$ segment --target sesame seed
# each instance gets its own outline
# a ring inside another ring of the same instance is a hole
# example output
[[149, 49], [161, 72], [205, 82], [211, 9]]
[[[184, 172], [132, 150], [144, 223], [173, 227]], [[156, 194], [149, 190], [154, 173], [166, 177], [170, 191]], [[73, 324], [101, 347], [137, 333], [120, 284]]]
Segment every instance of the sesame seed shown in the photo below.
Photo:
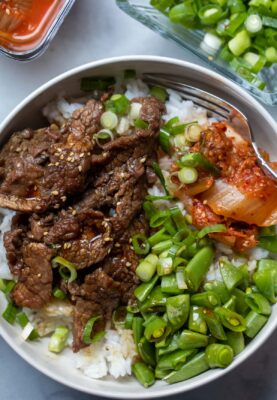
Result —
[[61, 161], [62, 160], [64, 159], [64, 155], [62, 153], [60, 156]]
[[67, 198], [66, 196], [62, 196], [61, 199], [64, 203], [65, 202]]
[[54, 196], [60, 195], [58, 194], [60, 193], [56, 190], [54, 191], [53, 191], [50, 193]]
[[120, 247], [121, 246], [120, 243], [115, 243], [115, 247]]
[[144, 156], [141, 160], [140, 158], [140, 162], [143, 163], [147, 160], [146, 159]]
[[57, 162], [56, 161], [55, 166], [59, 166], [59, 162]]
[[16, 147], [16, 152], [20, 152], [21, 150], [21, 148], [19, 146], [17, 149]]
[[59, 152], [62, 152], [62, 149], [61, 148], [57, 148], [58, 153]]
[[103, 241], [107, 242], [112, 241], [112, 238], [108, 237], [107, 237], [103, 239], [105, 240]]
[[48, 167], [53, 166], [53, 163], [49, 163], [48, 166]]
[[71, 157], [68, 157], [67, 160], [68, 161], [70, 162], [71, 161]]
[[10, 15], [11, 12], [10, 9], [6, 8], [6, 14], [9, 15]]
[[48, 235], [48, 232], [46, 230], [43, 234], [44, 236]]
[[73, 156], [74, 156], [74, 153], [72, 152], [68, 155]]
[[126, 266], [129, 267], [131, 266], [131, 263], [130, 262], [126, 262]]
[[60, 203], [59, 205], [58, 203], [54, 205], [54, 208], [57, 209], [60, 207]]
[[57, 152], [53, 154], [58, 157], [59, 155], [59, 153]]
[[42, 276], [40, 272], [39, 274], [36, 275], [40, 278]]
[[83, 166], [79, 165], [78, 168], [78, 169], [81, 173], [82, 170], [82, 167]]
[[80, 156], [80, 158], [84, 157], [84, 153], [81, 153]]
[[75, 211], [74, 209], [72, 212], [72, 215], [76, 215], [77, 213], [76, 209]]

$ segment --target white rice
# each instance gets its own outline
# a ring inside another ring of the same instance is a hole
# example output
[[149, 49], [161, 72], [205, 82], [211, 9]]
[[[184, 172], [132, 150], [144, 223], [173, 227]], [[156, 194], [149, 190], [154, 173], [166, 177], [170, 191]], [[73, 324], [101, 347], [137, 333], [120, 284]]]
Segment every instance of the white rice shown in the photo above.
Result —
[[[103, 378], [109, 374], [116, 378], [131, 375], [131, 367], [133, 359], [137, 354], [131, 330], [115, 330], [107, 329], [105, 336], [100, 342], [91, 345], [81, 350], [76, 354], [70, 356], [75, 358], [76, 368], [81, 370], [86, 376], [96, 379]], [[31, 320], [36, 326], [42, 336], [48, 335], [54, 331], [57, 326], [63, 324], [72, 329], [72, 306], [68, 303], [63, 303], [56, 301], [48, 305], [42, 310], [35, 313], [29, 310], [28, 314]], [[181, 124], [197, 120], [199, 124], [205, 127], [212, 121], [207, 118], [206, 111], [194, 105], [191, 101], [184, 101], [174, 90], [167, 90], [169, 97], [166, 103], [167, 112], [165, 120], [178, 116]], [[231, 248], [221, 243], [217, 243], [217, 252], [216, 261], [211, 265], [205, 280], [222, 280], [219, 267], [219, 256], [224, 255], [236, 266], [247, 263], [250, 273], [256, 268], [256, 260], [268, 256], [268, 251], [257, 248], [249, 251], [249, 258], [236, 257]], [[62, 96], [43, 107], [43, 115], [52, 123], [63, 125], [76, 109], [81, 108], [88, 97], [79, 99], [67, 100]], [[3, 216], [0, 226], [0, 279], [13, 279], [7, 264], [3, 242], [3, 235], [10, 227], [11, 219], [14, 213], [7, 210], [0, 210], [0, 214]], [[130, 99], [137, 97], [146, 96], [150, 93], [148, 86], [140, 80], [129, 79], [127, 83], [127, 88], [125, 95]], [[167, 175], [172, 161], [167, 155], [159, 160], [161, 168], [165, 176]], [[164, 189], [158, 184], [148, 190], [150, 195], [160, 196], [165, 195]], [[161, 201], [154, 202], [157, 207], [163, 209], [176, 204], [169, 201]], [[181, 202], [176, 202], [185, 216], [186, 210]], [[117, 89], [122, 88], [122, 81], [118, 80], [116, 84]]]
[[104, 339], [100, 342], [89, 346], [81, 350], [76, 355], [76, 367], [84, 372], [84, 374], [91, 378], [102, 378], [108, 374], [112, 375], [115, 379], [129, 375], [131, 375], [131, 367], [133, 358], [137, 355], [133, 338], [132, 331], [124, 329], [126, 330], [107, 330]]

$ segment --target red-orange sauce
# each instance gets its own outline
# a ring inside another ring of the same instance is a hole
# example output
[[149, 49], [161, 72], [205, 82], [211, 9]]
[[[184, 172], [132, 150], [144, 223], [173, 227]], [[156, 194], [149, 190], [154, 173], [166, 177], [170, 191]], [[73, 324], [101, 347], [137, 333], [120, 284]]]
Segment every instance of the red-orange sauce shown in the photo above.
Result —
[[30, 50], [38, 45], [44, 37], [50, 26], [60, 10], [65, 0], [0, 0], [0, 45], [10, 50], [21, 52]]

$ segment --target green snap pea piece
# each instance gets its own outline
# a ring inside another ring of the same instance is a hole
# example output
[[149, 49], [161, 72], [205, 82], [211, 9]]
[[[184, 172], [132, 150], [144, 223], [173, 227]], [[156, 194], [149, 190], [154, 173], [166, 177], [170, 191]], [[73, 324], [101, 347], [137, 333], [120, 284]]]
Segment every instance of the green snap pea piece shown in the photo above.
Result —
[[227, 340], [227, 344], [232, 347], [235, 356], [244, 350], [245, 346], [245, 342], [243, 333], [241, 332], [234, 332], [228, 331], [227, 333], [226, 331]]
[[216, 344], [211, 344], [207, 347], [205, 351], [206, 359], [210, 368], [225, 368], [230, 365], [233, 360], [234, 355], [233, 348], [228, 345], [220, 344], [214, 343]]
[[158, 286], [151, 291], [149, 296], [145, 302], [141, 304], [140, 308], [141, 312], [162, 311], [164, 311], [166, 306], [166, 302], [168, 295], [168, 294], [162, 292], [161, 288], [162, 287]]
[[172, 370], [167, 370], [161, 369], [156, 367], [155, 372], [155, 377], [158, 379], [162, 379], [166, 377], [171, 371]]
[[223, 307], [228, 309], [232, 311], [236, 311], [236, 298], [233, 294], [233, 296], [231, 296], [229, 300], [223, 305]]
[[210, 308], [214, 308], [217, 306], [221, 305], [221, 301], [220, 298], [215, 292], [211, 291], [205, 291], [207, 292], [203, 292], [195, 294], [191, 296], [191, 304], [198, 306], [206, 307]]
[[186, 380], [198, 375], [208, 370], [209, 366], [206, 359], [205, 352], [202, 352], [197, 354], [179, 370], [171, 372], [171, 373], [163, 379], [169, 384], [171, 384]]
[[154, 276], [149, 282], [143, 283], [141, 284], [135, 289], [134, 294], [137, 299], [141, 302], [143, 302], [148, 296], [154, 287], [157, 282], [159, 278], [158, 276]]
[[161, 357], [160, 358], [156, 367], [162, 370], [167, 369], [165, 370], [179, 369], [187, 360], [189, 356], [196, 354], [197, 350], [192, 349], [190, 350], [178, 350], [171, 353], [163, 356]]
[[144, 328], [143, 325], [143, 318], [139, 317], [134, 317], [133, 319], [132, 326], [134, 341], [137, 348], [138, 350], [138, 344], [140, 341], [143, 335]]
[[242, 282], [244, 277], [242, 270], [234, 266], [229, 262], [225, 260], [221, 260], [220, 263], [220, 270], [222, 278], [228, 290], [230, 291], [232, 290]]
[[276, 303], [275, 289], [275, 285], [276, 273], [274, 270], [266, 269], [262, 269], [264, 270], [259, 270], [253, 274], [253, 279], [260, 293], [268, 300], [272, 303]]
[[259, 314], [270, 315], [271, 313], [271, 306], [269, 302], [264, 296], [259, 293], [255, 293], [251, 292], [246, 294], [246, 302], [250, 308], [254, 311]]
[[203, 315], [203, 308], [196, 306], [191, 306], [190, 310], [188, 326], [189, 330], [200, 333], [206, 335], [207, 331], [207, 325], [205, 319]]
[[273, 253], [277, 253], [277, 236], [276, 234], [273, 236], [260, 237], [259, 246]]
[[193, 349], [202, 347], [206, 347], [208, 344], [208, 336], [196, 332], [188, 331], [190, 330], [185, 330], [181, 332], [178, 343], [179, 344], [179, 348], [185, 350], [189, 349]]
[[158, 350], [158, 355], [159, 357], [163, 355], [168, 354], [178, 349], [179, 347], [178, 343], [180, 334], [175, 333], [170, 339], [166, 346], [165, 346], [161, 348], [157, 348], [160, 342], [156, 343], [155, 345]]
[[154, 316], [156, 317], [152, 318], [148, 321], [147, 322], [144, 333], [145, 338], [150, 342], [153, 342], [161, 340], [164, 338], [167, 330], [167, 324], [165, 320], [163, 318]]
[[185, 279], [190, 289], [196, 292], [199, 288], [211, 264], [212, 260], [214, 256], [214, 251], [211, 247], [207, 246], [198, 251], [194, 257], [190, 260], [185, 270]]
[[267, 259], [263, 259], [258, 262], [258, 270], [260, 271], [268, 269], [277, 271], [277, 260]]
[[255, 311], [251, 310], [248, 314], [245, 319], [246, 323], [246, 330], [245, 332], [246, 336], [251, 337], [249, 338], [254, 338], [266, 323], [268, 319], [269, 318], [265, 316], [257, 313]]
[[229, 299], [230, 297], [230, 293], [226, 287], [226, 285], [221, 281], [215, 280], [213, 281], [209, 281], [205, 283], [204, 288], [205, 291], [212, 291], [216, 293], [220, 297], [221, 301], [222, 304], [226, 303]]
[[250, 277], [248, 269], [248, 265], [246, 264], [244, 264], [240, 266], [239, 265], [238, 270], [241, 272], [242, 276], [242, 280], [240, 284], [239, 283], [240, 288], [244, 290], [249, 286], [250, 282]]
[[138, 344], [138, 351], [142, 359], [146, 364], [151, 366], [155, 368], [156, 365], [155, 348], [153, 344], [147, 341], [145, 337], [143, 337]]
[[147, 364], [140, 362], [138, 362], [132, 365], [132, 371], [137, 380], [146, 388], [147, 388], [153, 385], [155, 381], [155, 378], [154, 373], [151, 368], [146, 365]]
[[167, 275], [162, 276], [161, 281], [161, 289], [163, 293], [167, 293], [173, 295], [175, 295], [183, 293], [184, 291], [183, 289], [179, 289], [178, 285], [177, 284], [176, 274], [174, 272], [173, 274]]
[[242, 315], [245, 316], [246, 313], [248, 312], [249, 308], [246, 302], [246, 293], [241, 290], [237, 288], [235, 288], [232, 292], [232, 293], [235, 297], [236, 301], [236, 305], [235, 307], [237, 312]]
[[244, 318], [239, 314], [233, 311], [227, 309], [223, 307], [217, 307], [216, 309], [215, 307], [215, 312], [219, 318], [223, 326], [224, 326], [232, 331], [239, 332], [245, 331], [246, 329], [246, 323]]
[[174, 330], [178, 329], [184, 325], [184, 324], [187, 320], [189, 314], [190, 306], [190, 296], [186, 294], [181, 294], [183, 295], [179, 295], [167, 298], [166, 303], [166, 313], [168, 320], [172, 326]]
[[213, 312], [215, 311], [206, 308], [204, 309], [203, 310], [203, 314], [205, 321], [212, 336], [213, 337], [219, 340], [226, 340], [226, 335], [223, 327], [218, 316]]

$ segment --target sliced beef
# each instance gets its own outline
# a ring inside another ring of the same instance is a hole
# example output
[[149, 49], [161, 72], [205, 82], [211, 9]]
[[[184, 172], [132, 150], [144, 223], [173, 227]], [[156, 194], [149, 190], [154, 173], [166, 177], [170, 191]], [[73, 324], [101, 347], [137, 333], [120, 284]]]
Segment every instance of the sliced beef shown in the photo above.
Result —
[[91, 165], [91, 153], [94, 147], [93, 133], [99, 130], [100, 124], [100, 118], [103, 111], [103, 104], [91, 99], [83, 108], [74, 112], [72, 118], [62, 129], [52, 128], [46, 128], [35, 131], [28, 129], [14, 134], [3, 148], [0, 154], [0, 206], [24, 212], [41, 212], [50, 207], [59, 208], [66, 201], [68, 196], [84, 190], [86, 186], [86, 178]]
[[97, 332], [104, 329], [107, 321], [111, 319], [112, 311], [118, 306], [120, 299], [120, 284], [107, 275], [101, 268], [99, 268], [90, 274], [86, 275], [84, 283], [79, 286], [75, 284], [68, 285], [68, 289], [71, 295], [72, 302], [75, 303], [73, 326], [73, 334], [74, 338], [73, 347], [74, 351], [77, 351], [84, 346], [83, 339], [83, 331], [86, 324], [90, 318], [100, 316], [101, 318], [95, 325], [92, 333], [92, 337]]
[[75, 283], [68, 285], [65, 289], [69, 291], [72, 301], [75, 305], [74, 312], [74, 351], [78, 351], [84, 344], [82, 338], [84, 328], [87, 322], [91, 317], [100, 316], [102, 317], [95, 326], [92, 335], [105, 327], [106, 322], [110, 320], [112, 312], [121, 304], [126, 305], [133, 297], [133, 292], [139, 281], [135, 273], [140, 258], [134, 252], [130, 244], [130, 238], [136, 233], [148, 234], [148, 226], [144, 217], [140, 215], [132, 221], [124, 236], [117, 242], [113, 248], [112, 253], [100, 264], [99, 268], [86, 275], [82, 284]]
[[12, 293], [11, 297], [18, 306], [31, 308], [34, 309], [39, 309], [45, 305], [50, 300], [52, 291], [52, 281], [53, 277], [52, 274], [51, 259], [54, 253], [47, 246], [41, 243], [25, 243], [22, 248], [22, 260], [23, 266], [20, 271], [19, 275], [19, 279]]

